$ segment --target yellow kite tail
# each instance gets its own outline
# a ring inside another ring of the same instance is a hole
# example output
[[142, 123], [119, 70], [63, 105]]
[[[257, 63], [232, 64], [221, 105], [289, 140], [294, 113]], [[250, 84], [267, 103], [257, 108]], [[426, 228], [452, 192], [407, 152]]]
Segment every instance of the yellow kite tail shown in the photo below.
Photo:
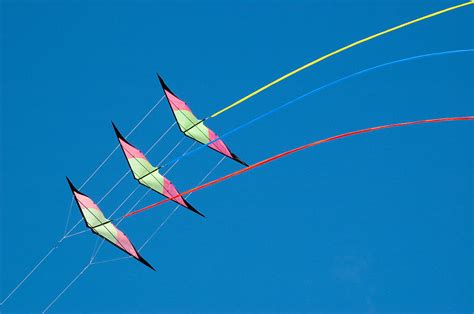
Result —
[[413, 20], [388, 29], [355, 42], [325, 55], [298, 68], [288, 73], [277, 79], [258, 89], [244, 97], [238, 100], [226, 107], [216, 112], [209, 117], [213, 118], [238, 105], [263, 91], [293, 75], [326, 59], [342, 52], [356, 46], [376, 38], [383, 35], [397, 30], [418, 22], [420, 22], [453, 10], [469, 5], [474, 4], [474, 0], [470, 0], [470, 1], [435, 12]]

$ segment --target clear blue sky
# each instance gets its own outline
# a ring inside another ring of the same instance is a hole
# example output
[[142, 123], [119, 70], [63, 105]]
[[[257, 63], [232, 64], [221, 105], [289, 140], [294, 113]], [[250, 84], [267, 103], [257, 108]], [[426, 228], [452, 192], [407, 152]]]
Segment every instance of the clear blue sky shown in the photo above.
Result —
[[[461, 122], [396, 129], [345, 139], [302, 152], [193, 195], [188, 201], [209, 217], [205, 220], [183, 209], [179, 211], [141, 254], [159, 270], [155, 273], [133, 260], [92, 266], [51, 310], [59, 312], [261, 311], [360, 312], [420, 311], [473, 312], [473, 123]], [[162, 95], [154, 72], [158, 71], [178, 95], [186, 100], [200, 118], [206, 116], [277, 77], [317, 57], [363, 37], [420, 16], [459, 3], [455, 1], [275, 1], [212, 2], [92, 1], [2, 1], [1, 194], [1, 299], [62, 235], [70, 201], [66, 174], [79, 186], [117, 143], [110, 123], [112, 119], [125, 134]], [[304, 143], [347, 131], [394, 122], [473, 114], [474, 56], [460, 55], [415, 61], [360, 77], [315, 95], [226, 139], [228, 145], [249, 164]], [[377, 64], [424, 53], [474, 47], [472, 32], [473, 7], [467, 7], [410, 27], [345, 52], [290, 79], [213, 120], [208, 125], [221, 134], [263, 112], [334, 79]], [[88, 261], [96, 238], [88, 233], [66, 241], [1, 310], [7, 312], [41, 311]], [[192, 187], [221, 156], [211, 150], [202, 150], [173, 168], [168, 177], [182, 190]], [[163, 103], [129, 139], [145, 151], [172, 122], [171, 110]], [[138, 246], [175, 206], [169, 204], [126, 220], [121, 227]], [[83, 191], [97, 201], [127, 168], [121, 154], [117, 154]], [[100, 205], [103, 211], [110, 214], [136, 184], [130, 177]], [[157, 163], [182, 136], [176, 129], [148, 157]], [[235, 163], [226, 159], [213, 178], [241, 168]], [[122, 253], [112, 247], [102, 250], [98, 259], [120, 257]], [[158, 195], [149, 195], [143, 205], [163, 199]], [[191, 142], [188, 138], [180, 148], [182, 153]], [[72, 222], [80, 217], [74, 206]]]

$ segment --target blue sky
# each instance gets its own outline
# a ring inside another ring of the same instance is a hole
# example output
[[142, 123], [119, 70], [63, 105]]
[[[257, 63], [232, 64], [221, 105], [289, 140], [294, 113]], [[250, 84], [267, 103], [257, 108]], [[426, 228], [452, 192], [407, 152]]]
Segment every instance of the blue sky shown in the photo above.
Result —
[[[472, 254], [473, 126], [469, 121], [387, 130], [330, 143], [281, 160], [190, 196], [189, 202], [209, 217], [205, 220], [183, 209], [179, 211], [141, 253], [159, 271], [155, 273], [132, 260], [92, 266], [50, 310], [60, 312], [190, 312], [254, 311], [367, 312], [420, 311], [473, 312]], [[453, 1], [297, 1], [226, 2], [76, 1], [2, 1], [1, 196], [1, 297], [5, 296], [63, 234], [71, 195], [65, 180], [66, 174], [79, 186], [117, 143], [110, 123], [112, 119], [125, 134], [163, 94], [154, 75], [158, 70], [173, 91], [188, 102], [198, 116], [205, 117], [277, 77], [332, 50], [386, 28], [458, 3]], [[296, 146], [339, 133], [394, 122], [473, 114], [474, 56], [467, 54], [420, 60], [368, 74], [312, 96], [226, 139], [227, 144], [249, 164]], [[221, 134], [270, 109], [334, 79], [374, 65], [419, 54], [474, 47], [472, 31], [473, 7], [467, 7], [410, 27], [345, 52], [303, 72], [207, 123]], [[2, 312], [37, 312], [44, 308], [87, 262], [95, 243], [94, 235], [86, 233], [66, 241], [4, 306]], [[168, 175], [181, 191], [194, 186], [221, 156], [212, 151], [204, 150], [182, 161]], [[171, 111], [163, 102], [129, 139], [145, 151], [172, 123]], [[126, 220], [120, 227], [139, 246], [175, 206], [168, 204]], [[98, 200], [128, 167], [118, 152], [82, 191]], [[105, 214], [112, 212], [135, 185], [130, 176], [100, 205]], [[182, 137], [175, 128], [148, 157], [157, 163]], [[215, 178], [241, 167], [227, 159], [211, 177]], [[123, 256], [119, 251], [107, 246], [99, 255], [99, 260]], [[143, 205], [163, 199], [150, 193]], [[186, 139], [174, 156], [183, 152], [192, 141]], [[71, 222], [80, 218], [77, 209], [73, 208]], [[120, 211], [126, 212], [133, 201]]]

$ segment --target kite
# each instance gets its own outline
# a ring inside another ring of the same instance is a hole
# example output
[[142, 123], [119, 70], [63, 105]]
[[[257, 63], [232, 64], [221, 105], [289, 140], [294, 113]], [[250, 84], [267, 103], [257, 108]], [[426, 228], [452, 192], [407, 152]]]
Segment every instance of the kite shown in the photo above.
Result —
[[86, 225], [91, 231], [126, 253], [150, 268], [155, 270], [139, 253], [125, 234], [121, 231], [108, 219], [104, 215], [97, 205], [87, 196], [77, 190], [69, 179], [68, 177], [67, 179], [75, 200], [79, 208]]
[[232, 159], [247, 167], [249, 166], [236, 155], [230, 151], [230, 150], [222, 140], [218, 139], [217, 135], [203, 123], [205, 119], [203, 120], [198, 120], [184, 101], [179, 98], [170, 90], [161, 77], [157, 75], [169, 104], [180, 129], [184, 135], [202, 144], [206, 145], [209, 143], [208, 147], [222, 154], [227, 157]]
[[121, 134], [113, 122], [112, 123], [113, 127], [118, 140], [134, 178], [142, 185], [147, 187], [186, 208], [203, 217], [206, 217], [197, 210], [188, 202], [182, 197], [176, 197], [179, 193], [171, 181], [159, 173], [159, 167], [152, 166], [151, 164], [142, 152], [129, 143]]

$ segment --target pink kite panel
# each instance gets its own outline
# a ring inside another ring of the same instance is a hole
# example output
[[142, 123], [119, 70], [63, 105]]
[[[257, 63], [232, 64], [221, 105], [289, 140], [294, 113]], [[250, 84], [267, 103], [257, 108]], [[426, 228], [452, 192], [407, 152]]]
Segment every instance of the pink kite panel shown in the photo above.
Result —
[[139, 259], [139, 258], [138, 254], [130, 241], [125, 235], [124, 233], [116, 228], [117, 232], [116, 238], [117, 240], [116, 245], [120, 247], [135, 258]]
[[142, 152], [129, 144], [125, 141], [120, 138], [119, 137], [119, 142], [122, 147], [127, 159], [131, 159], [136, 158], [146, 159], [146, 158]]
[[[234, 158], [233, 157], [230, 151], [221, 139], [218, 140], [210, 144], [208, 146], [218, 151], [226, 156], [230, 158]], [[218, 138], [218, 136], [210, 129], [208, 129], [208, 132], [210, 141], [212, 141]]]
[[[168, 179], [164, 177], [163, 179], [164, 181], [164, 187], [163, 192], [166, 197], [171, 198], [179, 194], [175, 187]], [[181, 196], [177, 197], [178, 198], [173, 199], [174, 201], [187, 208], [189, 207]]]
[[165, 93], [170, 103], [173, 110], [173, 111], [180, 110], [184, 110], [191, 111], [184, 101], [183, 101], [167, 90], [165, 90]]

